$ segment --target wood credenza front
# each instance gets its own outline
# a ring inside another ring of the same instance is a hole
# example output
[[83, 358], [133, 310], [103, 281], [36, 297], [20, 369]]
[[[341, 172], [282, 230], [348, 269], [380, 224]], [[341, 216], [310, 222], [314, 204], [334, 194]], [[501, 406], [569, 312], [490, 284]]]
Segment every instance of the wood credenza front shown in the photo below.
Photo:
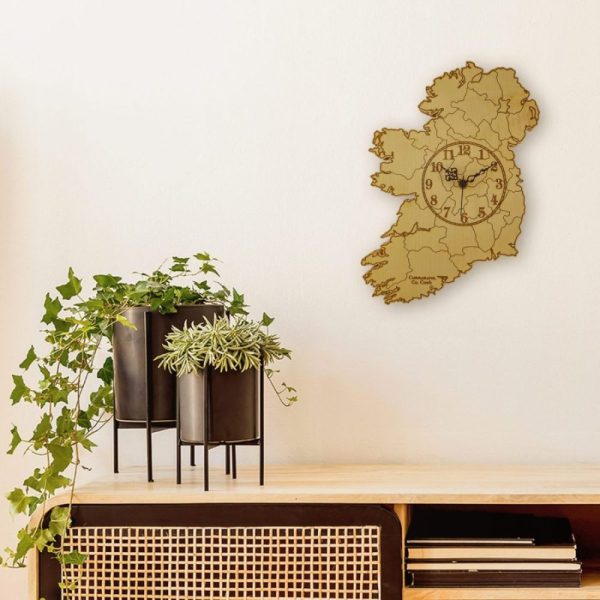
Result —
[[[89, 555], [84, 568], [70, 567], [65, 577], [79, 579], [72, 600], [253, 599], [404, 600], [477, 600], [524, 599], [555, 600], [600, 599], [600, 522], [600, 467], [449, 466], [405, 465], [366, 466], [342, 465], [269, 467], [265, 487], [258, 487], [255, 468], [240, 469], [237, 481], [216, 472], [210, 476], [214, 483], [211, 492], [202, 491], [202, 469], [197, 467], [185, 470], [182, 485], [175, 485], [173, 470], [157, 470], [154, 483], [145, 483], [143, 469], [111, 476], [81, 487], [73, 498], [73, 524], [64, 545]], [[584, 555], [584, 585], [579, 589], [537, 588], [434, 589], [403, 587], [404, 540], [412, 507], [420, 504], [473, 506], [485, 509], [534, 512], [569, 516]], [[32, 551], [30, 558], [30, 600], [59, 600], [61, 574], [57, 561]], [[48, 508], [66, 503], [68, 497], [58, 496]]]

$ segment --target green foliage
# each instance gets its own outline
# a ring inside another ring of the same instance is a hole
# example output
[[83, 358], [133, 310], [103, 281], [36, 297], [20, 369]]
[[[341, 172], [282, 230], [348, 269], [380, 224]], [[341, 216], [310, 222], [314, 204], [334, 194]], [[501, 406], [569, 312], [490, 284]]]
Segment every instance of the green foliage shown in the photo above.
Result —
[[27, 399], [27, 395], [30, 389], [25, 385], [24, 381], [23, 376], [19, 375], [12, 375], [14, 386], [13, 390], [10, 396], [13, 404], [17, 403], [22, 399]]
[[[39, 418], [27, 435], [12, 425], [8, 454], [13, 454], [20, 448], [39, 457], [40, 464], [7, 496], [12, 513], [29, 517], [36, 513], [45, 514], [48, 500], [58, 491], [67, 489], [69, 505], [52, 508], [49, 518], [23, 527], [17, 534], [17, 543], [15, 549], [7, 549], [5, 557], [0, 557], [0, 566], [24, 567], [26, 553], [33, 548], [53, 554], [61, 564], [83, 564], [86, 556], [76, 551], [64, 553], [59, 542], [70, 524], [70, 508], [78, 472], [87, 453], [95, 447], [92, 437], [111, 420], [114, 407], [112, 345], [112, 332], [115, 325], [134, 327], [122, 314], [132, 306], [148, 306], [164, 314], [176, 312], [178, 304], [222, 303], [229, 315], [247, 315], [244, 294], [220, 284], [214, 258], [204, 251], [189, 258], [173, 257], [166, 267], [162, 265], [150, 273], [138, 273], [134, 282], [126, 282], [121, 277], [110, 274], [95, 274], [93, 286], [88, 296], [83, 294], [84, 284], [69, 267], [66, 282], [56, 287], [58, 298], [46, 293], [42, 319], [45, 344], [43, 351], [30, 348], [20, 366], [21, 372], [12, 376], [14, 386], [10, 396], [12, 404], [31, 403], [39, 409]], [[68, 599], [75, 588], [76, 581], [62, 581], [63, 598]], [[263, 315], [263, 324], [271, 318]]]
[[104, 363], [100, 368], [97, 373], [97, 377], [106, 384], [109, 385], [112, 383], [114, 375], [113, 359], [109, 355], [106, 359]]
[[72, 268], [69, 268], [68, 275], [68, 280], [65, 284], [61, 285], [56, 288], [64, 299], [68, 300], [76, 296], [80, 293], [82, 288], [81, 284], [81, 280], [75, 277], [74, 273]]
[[87, 559], [86, 555], [81, 553], [76, 550], [72, 551], [64, 555], [64, 564], [70, 564], [83, 565]]
[[263, 327], [267, 327], [275, 320], [266, 313], [263, 313], [263, 316], [261, 321], [261, 325], [265, 326]]
[[32, 363], [34, 362], [37, 357], [33, 346], [31, 346], [24, 360], [20, 363], [19, 367], [20, 369], [27, 370]]
[[52, 299], [49, 294], [46, 294], [44, 306], [46, 312], [42, 318], [42, 322], [48, 324], [53, 323], [56, 319], [61, 310], [62, 306], [58, 298]]
[[[203, 324], [185, 324], [182, 329], [175, 328], [167, 335], [164, 347], [166, 352], [157, 358], [160, 366], [179, 376], [190, 373], [195, 373], [210, 366], [220, 371], [242, 371], [259, 368], [262, 360], [267, 364], [286, 358], [291, 358], [291, 351], [281, 346], [277, 335], [269, 334], [265, 327], [275, 320], [264, 313], [261, 322], [255, 322], [243, 317], [215, 317], [212, 322], [206, 318]], [[296, 390], [284, 384], [278, 388], [271, 379], [275, 371], [268, 368], [265, 372], [281, 402], [288, 406], [298, 399], [290, 394]], [[288, 398], [283, 397], [287, 392]]]
[[16, 426], [11, 427], [11, 436], [12, 436], [10, 445], [7, 454], [11, 455], [22, 441], [21, 437]]

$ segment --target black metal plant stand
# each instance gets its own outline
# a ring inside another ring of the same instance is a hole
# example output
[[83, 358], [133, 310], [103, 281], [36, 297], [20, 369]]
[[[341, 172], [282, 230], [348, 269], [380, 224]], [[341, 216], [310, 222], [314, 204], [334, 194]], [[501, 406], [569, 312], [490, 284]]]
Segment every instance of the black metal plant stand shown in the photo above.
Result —
[[[144, 329], [146, 352], [145, 365], [146, 387], [146, 419], [138, 421], [120, 421], [114, 416], [113, 421], [113, 441], [114, 473], [119, 473], [119, 429], [146, 429], [147, 475], [148, 482], [153, 482], [153, 469], [152, 434], [169, 429], [174, 429], [177, 425], [176, 420], [158, 421], [153, 420], [153, 406], [152, 349], [150, 342], [152, 334], [151, 323], [151, 315], [148, 311], [144, 316]], [[195, 447], [191, 444], [190, 453], [190, 464], [194, 466], [195, 458]]]
[[181, 440], [180, 405], [179, 394], [177, 394], [176, 427], [177, 432], [176, 449], [177, 462], [176, 471], [176, 483], [181, 485], [181, 446], [191, 446], [191, 465], [195, 467], [195, 446], [203, 445], [203, 464], [204, 490], [209, 491], [209, 451], [216, 447], [225, 446], [225, 471], [227, 475], [231, 474], [233, 479], [237, 478], [236, 446], [259, 446], [259, 484], [264, 486], [264, 361], [262, 356], [259, 373], [259, 437], [250, 440], [236, 441], [224, 441], [214, 442], [210, 441], [211, 403], [211, 367], [206, 369], [204, 380], [204, 423], [203, 444], [195, 444]]

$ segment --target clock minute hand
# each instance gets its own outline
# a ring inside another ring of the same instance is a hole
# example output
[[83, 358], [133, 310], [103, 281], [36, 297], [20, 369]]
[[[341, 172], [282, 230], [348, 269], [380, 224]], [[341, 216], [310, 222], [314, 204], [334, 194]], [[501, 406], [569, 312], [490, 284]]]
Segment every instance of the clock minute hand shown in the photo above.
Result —
[[468, 183], [472, 183], [476, 178], [484, 173], [491, 168], [493, 168], [497, 163], [495, 162], [490, 165], [484, 168], [479, 170], [478, 172], [467, 177], [466, 182]]

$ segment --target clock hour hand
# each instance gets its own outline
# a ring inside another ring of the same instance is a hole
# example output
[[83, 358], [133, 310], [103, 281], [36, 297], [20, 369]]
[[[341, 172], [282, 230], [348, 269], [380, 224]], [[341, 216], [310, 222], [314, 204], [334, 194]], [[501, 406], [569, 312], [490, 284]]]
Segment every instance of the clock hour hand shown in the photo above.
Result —
[[445, 180], [448, 181], [454, 181], [458, 180], [458, 176], [457, 169], [455, 168], [448, 168], [448, 169], [442, 166], [442, 168], [445, 172]]
[[491, 168], [495, 167], [498, 163], [494, 162], [493, 163], [486, 167], [481, 169], [476, 173], [471, 175], [465, 180], [467, 183], [471, 183], [478, 177], [484, 173]]

